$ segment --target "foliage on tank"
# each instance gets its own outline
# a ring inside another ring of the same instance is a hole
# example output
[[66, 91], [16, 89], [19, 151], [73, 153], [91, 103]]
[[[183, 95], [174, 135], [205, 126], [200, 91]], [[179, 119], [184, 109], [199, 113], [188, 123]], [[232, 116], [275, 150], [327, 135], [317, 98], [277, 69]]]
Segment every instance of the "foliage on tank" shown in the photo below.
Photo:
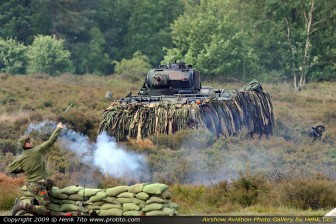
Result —
[[206, 128], [218, 136], [235, 136], [239, 134], [243, 127], [246, 127], [250, 135], [256, 134], [269, 136], [273, 133], [274, 123], [274, 116], [272, 103], [270, 94], [263, 91], [262, 87], [255, 79], [239, 91], [215, 90], [210, 87], [202, 88], [199, 72], [182, 62], [166, 66], [161, 66], [157, 69], [153, 69], [148, 72], [146, 79], [137, 97], [129, 94], [123, 99], [114, 101], [104, 112], [101, 121], [99, 132], [105, 131], [110, 135], [115, 137], [117, 141], [126, 141], [131, 138], [141, 139], [152, 135], [157, 136], [161, 134], [172, 134], [183, 129], [191, 129]]

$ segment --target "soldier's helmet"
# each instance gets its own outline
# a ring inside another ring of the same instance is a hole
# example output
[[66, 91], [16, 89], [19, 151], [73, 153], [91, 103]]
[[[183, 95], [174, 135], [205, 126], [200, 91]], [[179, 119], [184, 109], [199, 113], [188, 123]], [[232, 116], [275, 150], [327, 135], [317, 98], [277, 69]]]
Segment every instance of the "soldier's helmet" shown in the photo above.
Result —
[[28, 135], [23, 135], [25, 136], [22, 136], [19, 138], [19, 142], [22, 146], [23, 145], [28, 142], [30, 142], [30, 136]]

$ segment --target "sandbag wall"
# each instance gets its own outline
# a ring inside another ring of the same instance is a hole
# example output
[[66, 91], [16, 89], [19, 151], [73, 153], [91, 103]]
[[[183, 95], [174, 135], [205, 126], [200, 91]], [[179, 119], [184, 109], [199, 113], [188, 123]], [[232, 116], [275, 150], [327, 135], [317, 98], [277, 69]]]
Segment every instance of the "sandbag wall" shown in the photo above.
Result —
[[[240, 91], [231, 99], [227, 100], [209, 99], [205, 100], [199, 105], [192, 103], [184, 104], [164, 102], [154, 103], [140, 103], [122, 104], [118, 102], [114, 102], [104, 111], [99, 130], [101, 132], [106, 131], [110, 136], [114, 136], [117, 141], [125, 141], [131, 138], [141, 139], [151, 135], [170, 134], [182, 129], [205, 127], [217, 136], [221, 135], [226, 136], [234, 136], [238, 134], [244, 126], [248, 129], [249, 134], [270, 135], [273, 133], [274, 123], [274, 116], [270, 93], [259, 91]], [[196, 119], [192, 119], [191, 111], [195, 111]]]
[[[51, 202], [50, 208], [51, 210], [51, 214], [64, 215], [71, 213], [73, 215], [77, 215], [79, 210], [82, 215], [89, 215], [90, 212], [95, 211], [100, 216], [170, 216], [177, 215], [179, 207], [176, 203], [171, 202], [171, 193], [170, 193], [167, 185], [159, 183], [154, 183], [152, 184], [137, 184], [130, 186], [120, 186], [104, 189], [85, 188], [80, 186], [71, 186], [60, 189], [56, 187], [53, 187], [49, 194]], [[22, 187], [20, 192], [24, 195], [20, 199], [31, 204], [33, 196], [27, 189], [26, 187]], [[21, 210], [19, 215], [30, 215]]]

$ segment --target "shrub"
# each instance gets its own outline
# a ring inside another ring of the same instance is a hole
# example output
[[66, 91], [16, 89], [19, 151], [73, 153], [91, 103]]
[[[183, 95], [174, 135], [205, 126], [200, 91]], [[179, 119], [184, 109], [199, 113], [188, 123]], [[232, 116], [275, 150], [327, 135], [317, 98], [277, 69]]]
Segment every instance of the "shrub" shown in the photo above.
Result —
[[41, 113], [37, 112], [34, 112], [30, 114], [29, 119], [32, 123], [32, 121], [35, 122], [33, 121], [38, 122], [39, 122], [43, 121], [43, 117]]
[[279, 83], [284, 81], [285, 80], [285, 76], [279, 72], [274, 70], [272, 71], [267, 73], [265, 72], [257, 76], [256, 79], [262, 82], [273, 83]]
[[305, 209], [311, 209], [315, 210], [328, 207], [333, 208], [336, 203], [336, 195], [335, 182], [319, 176], [316, 176], [311, 178], [291, 180], [283, 183], [279, 188], [280, 188], [279, 194], [281, 195], [282, 203], [296, 208]]
[[229, 200], [229, 198], [227, 196], [229, 192], [229, 185], [227, 181], [222, 181], [210, 187], [206, 192], [205, 199], [206, 197], [206, 202], [212, 205], [217, 207], [222, 205], [228, 202]]
[[57, 40], [55, 36], [47, 36], [39, 35], [34, 37], [34, 41], [31, 46], [28, 47], [28, 53], [27, 51], [28, 59], [28, 73], [45, 73], [51, 75], [55, 75], [69, 70], [71, 66], [70, 57], [70, 52], [64, 49], [64, 39]]
[[21, 176], [17, 178], [12, 178], [8, 176], [3, 173], [0, 173], [0, 192], [2, 192], [2, 194], [0, 194], [0, 210], [8, 210], [12, 208], [16, 197], [21, 197], [19, 188], [23, 186], [24, 184], [24, 178], [25, 177]]
[[72, 129], [77, 132], [85, 134], [87, 134], [89, 130], [91, 130], [94, 126], [92, 119], [88, 115], [83, 112], [77, 110], [75, 111], [70, 111], [67, 113], [62, 115], [61, 118], [62, 122], [66, 123], [68, 127], [68, 128]]
[[138, 81], [143, 78], [148, 71], [150, 67], [149, 60], [147, 56], [142, 54], [139, 52], [135, 52], [132, 59], [122, 59], [120, 62], [114, 61], [111, 63], [115, 64], [115, 73], [116, 75], [120, 75], [124, 77], [133, 81]]
[[0, 148], [4, 154], [9, 152], [15, 154], [17, 154], [19, 152], [20, 148], [17, 141], [15, 141], [7, 139], [0, 139]]
[[252, 205], [256, 203], [259, 191], [258, 186], [255, 179], [248, 178], [244, 177], [241, 177], [231, 183], [230, 192], [228, 196], [233, 203], [237, 203], [243, 206], [243, 207], [247, 207]]
[[215, 136], [211, 132], [206, 129], [190, 130], [192, 129], [188, 130], [181, 130], [171, 135], [162, 134], [157, 137], [150, 137], [150, 138], [155, 145], [166, 147], [176, 150], [182, 147], [198, 149], [203, 149], [208, 147], [212, 145], [215, 141]]
[[26, 55], [27, 47], [13, 39], [8, 39], [6, 40], [0, 39], [0, 71], [3, 72], [7, 72], [11, 74], [24, 74], [26, 71], [27, 63], [27, 59]]

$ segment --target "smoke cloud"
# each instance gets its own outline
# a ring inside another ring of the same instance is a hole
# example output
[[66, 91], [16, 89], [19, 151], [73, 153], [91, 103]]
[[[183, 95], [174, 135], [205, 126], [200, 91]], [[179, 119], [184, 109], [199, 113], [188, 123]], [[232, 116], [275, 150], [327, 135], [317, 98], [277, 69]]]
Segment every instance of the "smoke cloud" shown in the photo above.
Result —
[[146, 159], [143, 155], [135, 154], [137, 153], [128, 152], [120, 147], [116, 144], [115, 139], [109, 136], [104, 132], [97, 137], [96, 149], [94, 152], [94, 164], [98, 167], [100, 167], [103, 172], [115, 177], [140, 177], [139, 172], [140, 174], [144, 172], [144, 168], [146, 165]]
[[[146, 178], [144, 173], [148, 173], [147, 168], [147, 160], [145, 156], [128, 151], [118, 146], [114, 138], [109, 136], [104, 132], [99, 135], [96, 142], [91, 142], [87, 136], [65, 127], [62, 131], [58, 139], [58, 141], [63, 147], [76, 153], [77, 156], [80, 157], [85, 164], [99, 168], [103, 173], [111, 176], [112, 177], [129, 179], [134, 180], [138, 180]], [[42, 122], [34, 124], [30, 124], [26, 132], [28, 134], [34, 131], [39, 132], [39, 134], [51, 134], [56, 127], [56, 123], [54, 121], [46, 120]]]

